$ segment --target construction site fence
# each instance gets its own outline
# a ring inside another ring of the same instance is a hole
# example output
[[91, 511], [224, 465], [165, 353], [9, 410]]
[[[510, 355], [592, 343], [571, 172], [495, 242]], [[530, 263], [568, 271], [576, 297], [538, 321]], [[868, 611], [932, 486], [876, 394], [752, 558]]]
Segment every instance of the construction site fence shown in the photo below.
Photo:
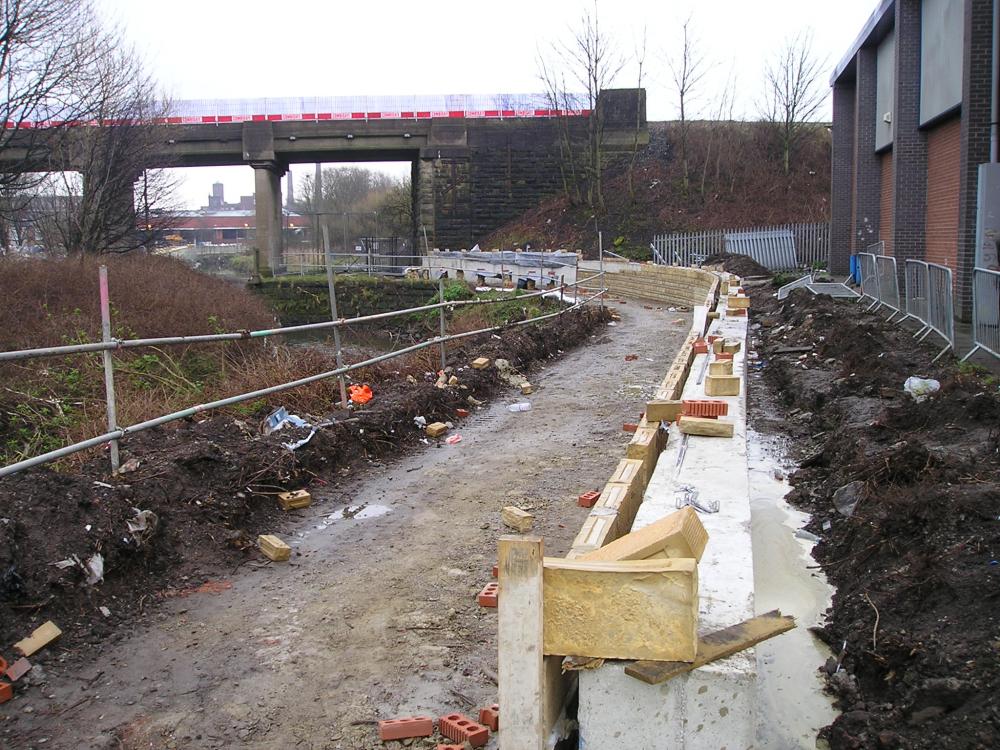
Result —
[[981, 349], [996, 358], [1000, 358], [1000, 272], [976, 267], [973, 272], [973, 321], [972, 334], [973, 348], [962, 359], [967, 360]]
[[932, 332], [937, 333], [947, 344], [934, 359], [955, 348], [953, 281], [952, 270], [943, 265], [917, 260], [906, 260], [904, 264], [904, 295], [900, 297], [897, 259], [884, 255], [885, 243], [879, 242], [868, 247], [871, 252], [858, 254], [862, 294], [858, 302], [870, 300], [868, 310], [874, 312], [886, 306], [893, 312], [887, 320], [899, 322], [913, 317], [922, 327], [913, 335], [922, 341]]
[[765, 238], [788, 232], [795, 245], [791, 263], [784, 262], [773, 265], [791, 265], [787, 268], [779, 268], [763, 263], [771, 270], [792, 270], [804, 266], [824, 266], [828, 262], [830, 247], [830, 226], [828, 222], [818, 222], [704, 231], [687, 233], [668, 233], [655, 235], [651, 244], [655, 262], [662, 264], [678, 266], [698, 266], [707, 258], [727, 251], [727, 237], [756, 235]]
[[954, 305], [953, 301], [952, 270], [939, 264], [916, 260], [906, 260], [904, 273], [905, 287], [905, 318], [912, 317], [923, 325], [914, 335], [922, 340], [932, 332], [936, 333], [947, 342], [947, 346], [938, 356], [949, 350], [955, 350]]
[[[332, 316], [330, 321], [282, 328], [214, 334], [136, 339], [117, 339], [110, 336], [110, 300], [107, 267], [100, 266], [100, 301], [102, 316], [102, 341], [60, 346], [0, 352], [0, 362], [100, 352], [104, 359], [104, 370], [108, 432], [1, 467], [0, 477], [63, 458], [81, 451], [107, 444], [111, 447], [112, 473], [118, 472], [118, 441], [126, 436], [205, 412], [268, 396], [334, 377], [340, 378], [342, 406], [347, 407], [343, 376], [353, 371], [435, 346], [440, 347], [441, 369], [445, 366], [447, 342], [535, 323], [561, 316], [598, 298], [603, 307], [604, 271], [570, 283], [561, 283], [557, 288], [518, 295], [519, 300], [542, 296], [557, 297], [563, 305], [559, 311], [528, 319], [450, 335], [446, 333], [446, 310], [465, 306], [494, 304], [506, 301], [509, 297], [441, 302], [411, 308], [346, 319]], [[126, 427], [117, 426], [112, 352], [121, 349], [199, 344], [257, 339], [332, 328], [335, 333], [337, 364], [335, 369], [292, 381], [205, 403], [163, 415]], [[348, 365], [342, 365], [342, 353], [339, 343], [339, 328], [433, 310], [439, 310], [440, 335], [403, 348]], [[335, 310], [336, 300], [332, 264], [327, 267], [331, 293], [331, 306]], [[444, 280], [439, 278], [439, 299], [443, 300]], [[568, 300], [566, 291], [576, 290]], [[587, 286], [596, 281], [597, 287]]]

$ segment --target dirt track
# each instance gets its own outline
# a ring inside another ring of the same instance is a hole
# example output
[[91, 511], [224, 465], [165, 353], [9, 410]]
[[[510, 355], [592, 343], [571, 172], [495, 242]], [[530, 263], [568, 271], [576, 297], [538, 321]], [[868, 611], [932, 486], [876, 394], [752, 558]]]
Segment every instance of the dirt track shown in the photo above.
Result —
[[[227, 575], [218, 593], [198, 593], [163, 604], [151, 624], [104, 650], [102, 660], [69, 668], [50, 657], [26, 694], [0, 709], [0, 738], [10, 747], [246, 747], [362, 748], [383, 747], [375, 738], [375, 720], [420, 712], [435, 716], [495, 702], [495, 611], [478, 608], [474, 596], [488, 580], [495, 555], [500, 506], [513, 503], [532, 510], [550, 555], [565, 553], [586, 512], [574, 502], [581, 491], [600, 487], [623, 453], [622, 421], [634, 421], [690, 326], [690, 315], [652, 310], [632, 302], [618, 308], [624, 321], [532, 376], [540, 391], [530, 397], [532, 412], [509, 413], [507, 405], [520, 397], [501, 398], [461, 425], [462, 442], [455, 446], [423, 449], [388, 465], [378, 465], [302, 512], [290, 565], [245, 565]], [[623, 361], [631, 352], [640, 354], [638, 361]]]

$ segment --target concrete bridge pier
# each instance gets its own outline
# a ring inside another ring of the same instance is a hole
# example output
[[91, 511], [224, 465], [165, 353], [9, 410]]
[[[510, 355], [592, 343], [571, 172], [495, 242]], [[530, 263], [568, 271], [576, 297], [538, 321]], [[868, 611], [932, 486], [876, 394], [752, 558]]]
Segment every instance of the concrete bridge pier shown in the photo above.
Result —
[[281, 178], [287, 170], [284, 166], [272, 161], [251, 163], [255, 176], [256, 236], [255, 245], [255, 269], [258, 277], [270, 277], [283, 266], [283, 224]]

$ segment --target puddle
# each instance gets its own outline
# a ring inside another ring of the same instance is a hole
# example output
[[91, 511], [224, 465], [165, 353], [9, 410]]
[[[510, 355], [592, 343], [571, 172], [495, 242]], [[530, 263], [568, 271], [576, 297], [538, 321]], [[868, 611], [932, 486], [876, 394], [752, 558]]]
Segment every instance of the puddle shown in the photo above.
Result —
[[358, 505], [348, 506], [328, 515], [324, 517], [321, 523], [315, 526], [315, 529], [322, 530], [327, 528], [336, 523], [346, 520], [362, 520], [380, 517], [386, 515], [393, 510], [388, 506], [373, 504], [362, 504]]
[[760, 688], [757, 736], [761, 747], [816, 748], [816, 732], [838, 716], [829, 697], [823, 693], [823, 681], [817, 670], [830, 655], [830, 650], [808, 631], [809, 627], [820, 623], [834, 591], [820, 571], [806, 568], [816, 564], [810, 554], [813, 543], [794, 534], [808, 522], [809, 516], [789, 506], [784, 497], [790, 488], [786, 481], [775, 479], [774, 471], [784, 472], [781, 447], [774, 439], [748, 431], [748, 451], [754, 559], [755, 609], [758, 614], [777, 608], [796, 617], [798, 628], [756, 647]]

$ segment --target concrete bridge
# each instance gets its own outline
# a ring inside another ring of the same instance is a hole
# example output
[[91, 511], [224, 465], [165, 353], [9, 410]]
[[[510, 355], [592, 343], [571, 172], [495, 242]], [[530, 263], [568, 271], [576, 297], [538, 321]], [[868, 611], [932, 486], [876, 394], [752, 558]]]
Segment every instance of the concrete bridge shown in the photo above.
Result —
[[[257, 262], [260, 275], [267, 275], [282, 262], [281, 179], [291, 163], [405, 161], [412, 162], [414, 245], [426, 235], [430, 247], [471, 247], [477, 240], [562, 188], [562, 178], [557, 154], [562, 133], [584, 134], [595, 116], [603, 126], [605, 151], [633, 149], [638, 125], [640, 146], [648, 143], [644, 89], [602, 90], [595, 110], [556, 111], [544, 108], [544, 97], [498, 96], [485, 101], [464, 97], [441, 97], [438, 102], [410, 98], [390, 100], [397, 106], [372, 111], [346, 100], [318, 99], [193, 102], [177, 102], [174, 116], [155, 121], [164, 134], [150, 160], [150, 167], [180, 167], [246, 165], [255, 170]], [[0, 151], [0, 170], [5, 156]]]

